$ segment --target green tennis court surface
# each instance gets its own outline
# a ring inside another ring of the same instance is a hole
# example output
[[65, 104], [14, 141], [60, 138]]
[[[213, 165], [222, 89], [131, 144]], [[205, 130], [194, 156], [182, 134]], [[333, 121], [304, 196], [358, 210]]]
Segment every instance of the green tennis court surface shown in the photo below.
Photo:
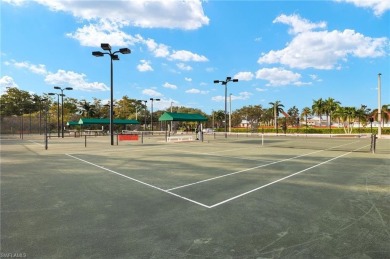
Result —
[[390, 139], [378, 139], [376, 154], [370, 153], [370, 138], [324, 138], [277, 136], [230, 136], [226, 139], [220, 136], [206, 135], [204, 141], [166, 143], [164, 136], [149, 136], [142, 142], [120, 142], [114, 146], [109, 146], [109, 137], [81, 138], [50, 138], [48, 151], [44, 149], [42, 137], [25, 136], [24, 140], [1, 138], [1, 253], [20, 253], [29, 258], [388, 258], [390, 254], [390, 200], [389, 177]]

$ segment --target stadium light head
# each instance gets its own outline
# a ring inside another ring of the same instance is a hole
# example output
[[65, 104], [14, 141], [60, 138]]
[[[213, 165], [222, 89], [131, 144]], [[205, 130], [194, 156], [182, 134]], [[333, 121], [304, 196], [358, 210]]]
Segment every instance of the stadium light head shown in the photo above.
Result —
[[214, 83], [219, 83], [221, 81], [217, 80], [214, 80]]
[[101, 47], [103, 50], [110, 51], [111, 49], [111, 48], [110, 44], [106, 43], [101, 43]]
[[58, 86], [54, 86], [54, 89], [60, 89], [62, 88]]
[[229, 81], [231, 80], [231, 77], [227, 77], [226, 80]]
[[73, 88], [71, 87], [67, 87], [64, 89], [69, 90], [73, 90]]
[[100, 51], [93, 51], [92, 54], [93, 56], [98, 57], [102, 57], [104, 54]]
[[56, 95], [56, 93], [48, 93], [48, 95], [52, 95], [50, 96]]
[[123, 48], [119, 49], [119, 52], [122, 54], [130, 54], [131, 52], [132, 51], [128, 48]]
[[119, 56], [117, 55], [112, 55], [112, 60], [119, 60]]
[[160, 101], [160, 99], [155, 99], [155, 101]]
[[231, 81], [235, 82], [238, 82], [238, 79], [234, 79]]

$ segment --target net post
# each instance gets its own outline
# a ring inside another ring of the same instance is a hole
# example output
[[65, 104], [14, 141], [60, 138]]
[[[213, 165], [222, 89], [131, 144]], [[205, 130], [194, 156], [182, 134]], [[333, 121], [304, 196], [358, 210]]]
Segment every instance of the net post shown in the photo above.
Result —
[[84, 135], [85, 139], [85, 147], [87, 147], [87, 135]]
[[262, 134], [262, 146], [264, 146], [264, 134]]

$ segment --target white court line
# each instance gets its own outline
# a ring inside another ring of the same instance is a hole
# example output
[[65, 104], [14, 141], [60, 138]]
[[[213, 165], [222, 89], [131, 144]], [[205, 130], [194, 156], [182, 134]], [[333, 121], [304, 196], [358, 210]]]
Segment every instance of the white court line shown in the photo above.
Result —
[[158, 190], [163, 192], [174, 196], [188, 201], [204, 207], [206, 208], [210, 208], [210, 207], [204, 204], [177, 194], [176, 194], [160, 188], [156, 186], [146, 183], [136, 179], [122, 174], [107, 168], [98, 165], [82, 159], [69, 154], [64, 154], [66, 155], [73, 158], [83, 162], [94, 166], [112, 173], [142, 184], [147, 186]]
[[28, 140], [28, 141], [41, 146], [44, 146], [44, 144], [40, 143], [37, 142], [32, 140]]
[[255, 167], [249, 168], [235, 172], [230, 173], [215, 177], [199, 181], [184, 185], [168, 189], [165, 191], [170, 191], [190, 186], [201, 183], [206, 182], [225, 177], [241, 173], [260, 168], [275, 164], [280, 163], [298, 158], [325, 151], [330, 149], [337, 148], [342, 146], [352, 144], [360, 141], [356, 141], [350, 143], [344, 144], [326, 149], [321, 150], [308, 153], [301, 155], [300, 155], [286, 159], [281, 160], [272, 162], [267, 164], [261, 165]]
[[251, 190], [220, 202], [213, 205], [209, 206], [209, 208], [213, 208], [233, 200], [251, 193], [271, 185], [289, 178], [309, 170], [327, 163], [347, 155], [353, 153], [353, 152], [368, 146], [370, 145], [367, 145], [349, 152], [343, 154], [318, 164], [302, 170], [279, 179], [264, 185]]

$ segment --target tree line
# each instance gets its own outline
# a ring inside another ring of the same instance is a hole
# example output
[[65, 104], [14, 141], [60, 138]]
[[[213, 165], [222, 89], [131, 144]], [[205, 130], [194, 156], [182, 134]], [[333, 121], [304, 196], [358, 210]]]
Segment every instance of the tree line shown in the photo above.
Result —
[[[300, 111], [296, 106], [286, 109], [280, 101], [270, 102], [268, 108], [261, 105], [248, 105], [232, 111], [227, 122], [232, 128], [242, 127], [246, 127], [253, 132], [260, 127], [270, 127], [275, 129], [291, 127], [297, 127], [300, 125], [304, 125], [308, 126], [308, 121], [314, 116], [319, 118], [319, 126], [326, 127], [331, 127], [333, 123], [343, 124], [346, 133], [352, 131], [352, 125], [355, 121], [362, 125], [369, 125], [370, 119], [378, 121], [378, 109], [371, 109], [364, 105], [357, 107], [342, 106], [341, 102], [329, 97], [325, 99], [320, 98], [314, 101], [311, 107], [305, 107]], [[48, 119], [54, 126], [62, 110], [60, 98], [54, 98], [46, 94], [41, 96], [24, 91], [14, 87], [15, 88], [7, 88], [6, 92], [0, 96], [0, 101], [1, 107], [0, 114], [2, 122], [5, 117], [16, 116], [24, 116], [41, 119], [43, 111], [47, 111]], [[95, 98], [91, 101], [63, 96], [63, 101], [64, 121], [78, 121], [81, 117], [92, 118], [109, 118], [109, 104], [102, 104], [102, 100]], [[121, 97], [123, 98], [114, 101], [114, 118], [119, 119], [133, 119], [139, 121], [142, 127], [146, 129], [150, 124], [151, 115], [144, 100], [133, 99], [126, 96]], [[172, 111], [183, 113], [199, 113], [209, 118], [205, 127], [214, 128], [223, 128], [225, 124], [225, 112], [222, 110], [212, 111], [211, 115], [201, 111], [203, 110], [181, 106], [173, 106]], [[390, 115], [390, 104], [382, 105], [381, 115], [383, 123], [388, 123]], [[171, 111], [170, 107], [164, 110], [153, 111], [153, 121], [158, 121], [158, 118], [166, 111]], [[195, 128], [195, 123], [184, 122], [176, 124], [176, 127]]]

